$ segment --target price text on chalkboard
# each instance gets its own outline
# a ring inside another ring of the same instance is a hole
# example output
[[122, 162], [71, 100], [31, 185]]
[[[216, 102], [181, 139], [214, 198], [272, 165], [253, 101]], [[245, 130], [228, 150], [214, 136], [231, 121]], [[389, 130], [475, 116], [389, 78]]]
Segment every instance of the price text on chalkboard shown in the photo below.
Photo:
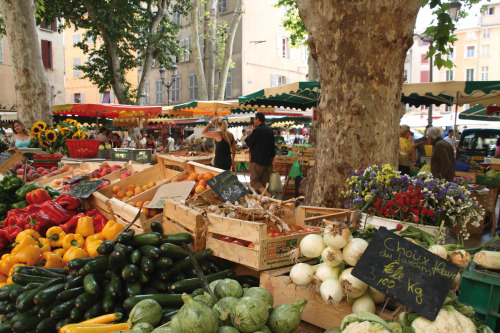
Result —
[[210, 188], [214, 190], [224, 201], [234, 202], [245, 196], [248, 192], [247, 188], [242, 184], [234, 174], [227, 170], [222, 173], [206, 181]]
[[76, 186], [71, 189], [69, 193], [77, 197], [82, 198], [87, 198], [98, 189], [98, 187], [105, 181], [103, 180], [94, 180], [92, 181], [83, 181], [79, 182]]
[[13, 156], [14, 155], [12, 155], [8, 153], [0, 153], [0, 165], [4, 163]]
[[434, 321], [459, 270], [457, 266], [437, 256], [425, 249], [381, 227], [377, 232], [351, 273], [364, 282], [428, 319]]

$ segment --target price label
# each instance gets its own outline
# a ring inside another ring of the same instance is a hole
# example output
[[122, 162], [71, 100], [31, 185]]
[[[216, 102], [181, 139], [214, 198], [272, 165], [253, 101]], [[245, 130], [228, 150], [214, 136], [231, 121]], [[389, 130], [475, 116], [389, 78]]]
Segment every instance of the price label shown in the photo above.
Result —
[[79, 198], [83, 198], [85, 199], [87, 198], [95, 192], [102, 183], [104, 183], [104, 180], [94, 180], [90, 181], [83, 181], [79, 182], [76, 186], [71, 189], [69, 193]]
[[210, 188], [225, 201], [234, 202], [238, 200], [244, 196], [249, 193], [247, 188], [242, 184], [234, 174], [227, 170], [222, 173], [206, 181]]

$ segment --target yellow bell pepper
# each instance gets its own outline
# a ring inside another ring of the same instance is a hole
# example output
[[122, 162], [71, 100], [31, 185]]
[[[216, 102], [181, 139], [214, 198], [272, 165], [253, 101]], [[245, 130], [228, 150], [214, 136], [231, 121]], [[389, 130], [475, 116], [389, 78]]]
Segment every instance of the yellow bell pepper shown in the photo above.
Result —
[[104, 237], [108, 240], [114, 240], [118, 234], [122, 231], [124, 227], [120, 224], [115, 221], [109, 220], [106, 224], [101, 232]]
[[50, 243], [51, 247], [60, 247], [62, 246], [62, 242], [66, 234], [61, 227], [56, 226], [52, 226], [54, 227], [49, 228], [46, 233], [46, 239], [50, 239]]
[[1, 288], [7, 285], [7, 283], [0, 283], [0, 288]]
[[8, 276], [10, 277], [8, 278], [6, 283], [7, 285], [12, 284], [14, 283], [12, 279], [12, 276]]
[[10, 253], [15, 254], [24, 248], [28, 246], [38, 246], [39, 244], [37, 240], [31, 236], [27, 236], [19, 242], [13, 249]]
[[41, 251], [44, 252], [50, 252], [51, 250], [50, 240], [45, 238], [39, 238], [38, 240], [41, 246]]
[[15, 254], [15, 259], [19, 262], [24, 263], [29, 266], [33, 266], [34, 265], [38, 262], [40, 261], [40, 257], [42, 252], [40, 247], [37, 245], [29, 245], [24, 247]]
[[7, 282], [8, 276], [1, 274], [0, 275], [0, 283], [5, 283]]
[[45, 261], [44, 267], [49, 268], [63, 268], [64, 266], [62, 259], [62, 257], [52, 252], [43, 252], [42, 255], [42, 259], [46, 260]]
[[85, 217], [80, 217], [78, 220], [76, 229], [75, 233], [80, 235], [84, 237], [87, 237], [95, 233], [94, 232], [93, 218], [88, 216], [83, 216]]
[[10, 270], [8, 275], [9, 277], [13, 275], [14, 273], [14, 269], [18, 266], [26, 266], [26, 264], [21, 263], [17, 263], [13, 265]]
[[0, 274], [7, 275], [8, 275], [10, 270], [17, 262], [17, 261], [14, 254], [10, 254], [1, 260], [0, 261]]
[[97, 250], [103, 241], [101, 240], [95, 240], [88, 243], [86, 243], [86, 247], [85, 248], [90, 257], [95, 257], [99, 255], [99, 253], [97, 253]]
[[61, 257], [61, 259], [66, 251], [67, 250], [63, 248], [59, 248], [54, 250], [50, 253], [53, 253]]
[[94, 234], [89, 236], [85, 239], [85, 243], [94, 241], [95, 240], [101, 240], [103, 241], [107, 239], [101, 234], [103, 233], [96, 233]]
[[78, 258], [85, 258], [89, 256], [87, 252], [83, 249], [79, 247], [73, 246], [72, 245], [65, 253], [63, 257], [63, 262], [65, 266], [70, 260]]
[[67, 234], [64, 238], [62, 244], [63, 248], [67, 250], [68, 249], [73, 246], [77, 246], [79, 247], [83, 246], [84, 242], [84, 238], [81, 235], [77, 234]]
[[25, 237], [30, 236], [34, 237], [35, 238], [39, 238], [41, 237], [39, 233], [35, 230], [31, 229], [27, 229], [22, 231], [16, 236], [15, 241], [17, 243], [21, 242]]

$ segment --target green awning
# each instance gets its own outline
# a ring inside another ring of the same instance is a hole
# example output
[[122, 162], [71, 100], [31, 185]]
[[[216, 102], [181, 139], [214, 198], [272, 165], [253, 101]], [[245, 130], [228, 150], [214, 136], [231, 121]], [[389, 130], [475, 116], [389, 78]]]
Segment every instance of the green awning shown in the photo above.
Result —
[[459, 119], [473, 120], [486, 121], [500, 121], [500, 114], [498, 113], [492, 112], [491, 114], [487, 114], [487, 107], [484, 106], [480, 104], [463, 111], [459, 114]]

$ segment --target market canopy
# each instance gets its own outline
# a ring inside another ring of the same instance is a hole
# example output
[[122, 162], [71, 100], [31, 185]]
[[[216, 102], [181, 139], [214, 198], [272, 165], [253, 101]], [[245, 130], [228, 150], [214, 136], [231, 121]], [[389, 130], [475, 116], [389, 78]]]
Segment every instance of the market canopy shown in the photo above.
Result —
[[488, 121], [500, 121], [500, 106], [490, 106], [486, 107], [481, 104], [475, 106], [463, 111], [459, 115], [459, 119], [471, 120]]
[[192, 101], [190, 102], [184, 103], [173, 106], [172, 109], [174, 112], [177, 111], [192, 112], [192, 114], [197, 115], [218, 116], [231, 114], [231, 109], [235, 108], [239, 105], [237, 101]]
[[17, 112], [2, 112], [4, 111], [0, 112], [0, 121], [3, 122], [12, 122], [18, 119], [18, 117]]
[[160, 106], [147, 106], [131, 105], [109, 104], [66, 104], [64, 105], [56, 105], [52, 107], [53, 114], [60, 115], [94, 116], [95, 117], [114, 118], [119, 116], [121, 112], [130, 113], [134, 112], [138, 115], [144, 115], [157, 114], [161, 113], [162, 107]]
[[320, 84], [316, 81], [300, 81], [289, 84], [264, 89], [248, 95], [239, 97], [239, 103], [244, 105], [265, 106], [271, 106], [300, 109], [304, 110], [310, 108], [316, 107], [320, 100]]

